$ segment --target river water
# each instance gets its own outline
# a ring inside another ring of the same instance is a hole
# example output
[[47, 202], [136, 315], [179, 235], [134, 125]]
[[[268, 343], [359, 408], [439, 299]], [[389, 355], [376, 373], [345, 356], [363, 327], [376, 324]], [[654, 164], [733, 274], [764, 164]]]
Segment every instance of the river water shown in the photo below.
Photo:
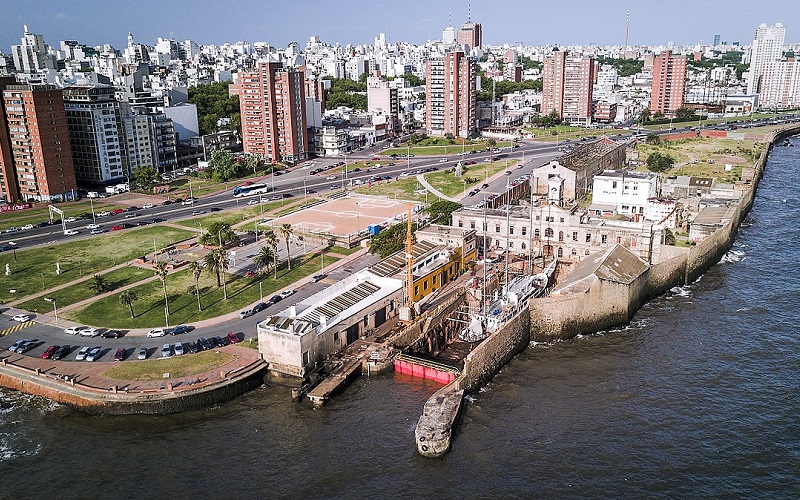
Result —
[[547, 345], [534, 345], [512, 361], [484, 390], [469, 399], [450, 454], [439, 460], [423, 459], [415, 454], [413, 431], [425, 400], [439, 385], [398, 375], [360, 378], [322, 410], [291, 403], [287, 387], [263, 387], [229, 403], [211, 409], [177, 415], [110, 417], [88, 416], [39, 398], [0, 389], [0, 498], [90, 497], [95, 496], [138, 498], [200, 496], [214, 498], [351, 498], [644, 497], [746, 497], [797, 498], [800, 494], [800, 347], [796, 320], [800, 298], [800, 191], [796, 185], [800, 148], [776, 147], [771, 154], [754, 206], [731, 252], [695, 284], [675, 290], [645, 306], [626, 328]]

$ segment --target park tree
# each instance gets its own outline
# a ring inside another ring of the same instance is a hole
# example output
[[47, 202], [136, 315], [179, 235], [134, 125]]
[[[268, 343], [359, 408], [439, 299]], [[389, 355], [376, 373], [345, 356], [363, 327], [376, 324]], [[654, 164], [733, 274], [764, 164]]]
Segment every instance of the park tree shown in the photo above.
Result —
[[645, 108], [641, 111], [640, 115], [641, 121], [644, 122], [650, 121], [651, 117], [651, 112], [649, 108]]
[[226, 275], [225, 271], [229, 268], [229, 255], [227, 251], [223, 248], [215, 248], [212, 252], [215, 256], [220, 274], [222, 278], [223, 294], [224, 300], [227, 300], [227, 296]]
[[167, 284], [166, 279], [168, 274], [167, 263], [166, 261], [161, 261], [155, 264], [155, 273], [156, 275], [162, 283], [165, 300], [165, 310], [167, 315], [169, 315], [169, 309], [167, 288]]
[[208, 229], [206, 233], [200, 236], [200, 243], [207, 246], [218, 245], [227, 246], [231, 244], [238, 244], [239, 238], [231, 227], [229, 223], [223, 222], [214, 222], [208, 226]]
[[492, 148], [496, 146], [497, 142], [494, 138], [489, 138], [487, 141], [487, 145]]
[[151, 166], [142, 166], [133, 171], [133, 180], [134, 188], [145, 191], [150, 191], [152, 187], [160, 181], [160, 178], [157, 170]]
[[278, 263], [278, 237], [274, 231], [270, 231], [265, 235], [264, 240], [265, 246], [270, 248], [273, 257], [274, 275], [275, 279], [277, 279]]
[[258, 252], [254, 258], [254, 263], [259, 267], [261, 272], [267, 272], [270, 266], [275, 260], [275, 255], [273, 249], [268, 245], [263, 245]]
[[239, 98], [237, 95], [229, 96], [229, 87], [230, 81], [198, 85], [189, 88], [189, 102], [197, 105], [198, 122], [201, 134], [210, 134], [218, 131], [217, 124], [221, 118], [230, 118], [230, 130], [236, 130], [241, 137]]
[[293, 230], [291, 224], [287, 223], [283, 223], [279, 229], [281, 236], [285, 241], [286, 248], [287, 252], [287, 260], [288, 270], [291, 271], [291, 262], [289, 242], [290, 237], [293, 235]]
[[657, 151], [652, 153], [647, 157], [646, 162], [649, 171], [661, 173], [669, 170], [673, 166], [675, 159], [669, 155], [661, 153]]
[[199, 286], [199, 280], [202, 273], [202, 265], [197, 261], [193, 261], [187, 266], [192, 275], [194, 283], [194, 290], [196, 294], [198, 305], [198, 310], [202, 313], [202, 308], [201, 304]]
[[686, 107], [679, 107], [675, 112], [675, 117], [679, 119], [683, 119], [683, 120], [695, 118], [696, 116], [695, 112], [693, 109]]
[[440, 224], [449, 225], [450, 223], [452, 212], [462, 207], [462, 205], [456, 202], [442, 199], [438, 199], [430, 204], [427, 210], [430, 216], [431, 222]]
[[137, 294], [132, 290], [127, 290], [122, 292], [119, 296], [119, 300], [122, 305], [129, 307], [131, 318], [135, 318], [134, 311], [132, 305], [134, 301], [138, 300]]
[[204, 258], [205, 269], [208, 269], [209, 271], [214, 273], [216, 277], [217, 287], [221, 287], [221, 281], [219, 261], [213, 251], [207, 254]]
[[104, 293], [110, 290], [110, 285], [107, 279], [103, 276], [96, 274], [94, 274], [89, 286], [91, 290], [98, 294]]
[[246, 167], [237, 161], [232, 152], [228, 150], [221, 149], [213, 152], [209, 163], [209, 167], [206, 171], [206, 175], [216, 182], [225, 182], [229, 180], [243, 176], [246, 172]]
[[645, 143], [651, 145], [657, 145], [661, 143], [661, 141], [660, 137], [657, 133], [653, 132], [652, 132], [647, 135], [645, 139]]

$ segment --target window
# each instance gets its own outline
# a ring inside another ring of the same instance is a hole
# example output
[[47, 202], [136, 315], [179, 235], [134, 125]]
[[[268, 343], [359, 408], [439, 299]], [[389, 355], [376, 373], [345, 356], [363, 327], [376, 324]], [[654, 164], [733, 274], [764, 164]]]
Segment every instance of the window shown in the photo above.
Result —
[[514, 233], [514, 226], [510, 226], [509, 231], [509, 232], [512, 236]]
[[498, 224], [496, 224], [496, 228], [495, 229], [496, 233], [500, 233], [500, 225]]
[[428, 288], [428, 282], [427, 280], [423, 282], [423, 290], [427, 290]]
[[552, 238], [554, 233], [553, 229], [549, 227], [545, 229], [544, 236], [547, 238]]
[[590, 243], [591, 241], [591, 234], [587, 232], [585, 236], [585, 241], [586, 243]]
[[334, 332], [334, 334], [333, 338], [334, 342], [338, 342], [339, 340], [339, 332]]
[[539, 238], [540, 234], [540, 230], [537, 228], [535, 228], [534, 231], [534, 236], [537, 238]]
[[559, 231], [558, 236], [558, 240], [559, 242], [563, 242], [564, 240], [564, 233], [563, 231]]
[[559, 247], [557, 251], [557, 255], [559, 258], [563, 257], [564, 252], [562, 247]]
[[560, 223], [564, 223], [565, 220], [564, 217], [560, 217], [559, 220]]
[[525, 226], [523, 226], [521, 230], [521, 233], [524, 237], [527, 233], [527, 227]]
[[606, 244], [607, 242], [607, 235], [601, 235], [601, 244]]
[[418, 285], [414, 287], [414, 294], [417, 295], [419, 294], [419, 289]]

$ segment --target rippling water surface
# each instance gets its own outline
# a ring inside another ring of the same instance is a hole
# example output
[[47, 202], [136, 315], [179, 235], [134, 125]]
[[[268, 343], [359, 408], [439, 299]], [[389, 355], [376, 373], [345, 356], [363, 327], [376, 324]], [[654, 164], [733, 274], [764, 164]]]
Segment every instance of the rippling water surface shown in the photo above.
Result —
[[263, 387], [232, 402], [209, 410], [170, 416], [95, 417], [85, 415], [38, 398], [0, 389], [0, 496], [7, 498], [117, 496], [141, 498], [195, 494], [207, 497], [323, 498], [630, 497], [705, 497], [712, 496], [790, 498], [800, 496], [800, 345], [797, 326], [800, 297], [800, 193], [795, 183], [800, 165], [800, 148], [774, 148], [754, 206], [731, 252], [695, 284], [674, 290], [645, 306], [625, 328], [547, 345], [535, 344], [511, 362], [484, 390], [470, 398], [451, 453], [442, 460], [425, 460], [414, 454], [413, 429], [425, 400], [439, 386], [398, 375], [359, 379], [323, 410], [292, 404], [286, 387]]

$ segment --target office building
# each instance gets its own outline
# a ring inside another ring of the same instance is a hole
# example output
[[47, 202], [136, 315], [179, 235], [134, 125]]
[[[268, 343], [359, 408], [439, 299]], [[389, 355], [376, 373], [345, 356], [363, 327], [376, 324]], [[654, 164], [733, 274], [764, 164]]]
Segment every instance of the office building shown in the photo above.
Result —
[[429, 134], [442, 136], [449, 133], [459, 137], [469, 137], [477, 133], [476, 93], [476, 64], [474, 59], [468, 56], [462, 51], [458, 50], [428, 59], [426, 66], [426, 129]]
[[303, 68], [289, 68], [278, 62], [261, 62], [254, 71], [240, 72], [238, 79], [244, 152], [261, 156], [264, 160], [272, 162], [295, 162], [307, 158], [309, 149], [305, 105], [305, 72]]
[[760, 85], [762, 69], [765, 63], [780, 60], [782, 56], [785, 34], [785, 28], [781, 23], [777, 23], [773, 26], [768, 26], [762, 22], [756, 30], [754, 39], [751, 48], [749, 74], [747, 84], [747, 94], [752, 95], [760, 92]]
[[0, 120], [3, 130], [0, 136], [6, 135], [4, 139], [0, 139], [0, 169], [3, 173], [3, 191], [8, 202], [33, 200], [44, 201], [71, 199], [75, 193], [76, 184], [62, 92], [51, 85], [28, 85], [6, 84], [2, 86], [2, 106], [3, 116]]
[[543, 81], [542, 114], [546, 115], [555, 110], [559, 117], [564, 121], [574, 125], [589, 125], [592, 120], [592, 104], [593, 88], [599, 68], [597, 63], [593, 58], [580, 56], [571, 56], [565, 51], [555, 50], [545, 59], [543, 67]]
[[470, 51], [475, 48], [480, 48], [482, 45], [482, 27], [480, 23], [472, 23], [470, 14], [467, 23], [463, 24], [457, 35], [457, 41], [459, 45], [465, 46], [466, 50]]

